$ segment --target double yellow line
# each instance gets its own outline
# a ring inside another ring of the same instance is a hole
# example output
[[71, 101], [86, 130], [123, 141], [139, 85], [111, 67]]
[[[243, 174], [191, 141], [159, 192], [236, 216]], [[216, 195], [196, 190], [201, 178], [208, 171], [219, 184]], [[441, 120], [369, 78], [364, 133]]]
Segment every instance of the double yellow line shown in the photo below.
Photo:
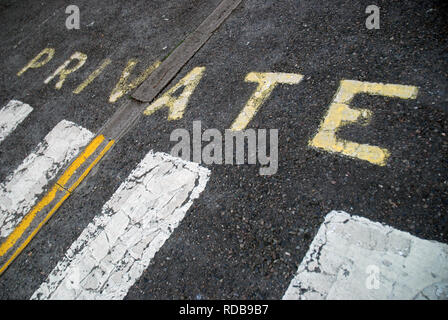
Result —
[[[71, 164], [54, 185], [39, 202], [39, 203], [32, 208], [13, 231], [0, 246], [0, 261], [3, 261], [0, 270], [0, 276], [14, 260], [23, 250], [42, 227], [46, 223], [62, 204], [79, 185], [92, 169], [112, 146], [115, 141], [111, 139], [98, 154], [97, 152], [106, 138], [102, 135], [98, 135]], [[90, 156], [97, 154], [96, 158]], [[70, 185], [71, 180], [75, 181]], [[61, 198], [57, 198], [60, 194]]]

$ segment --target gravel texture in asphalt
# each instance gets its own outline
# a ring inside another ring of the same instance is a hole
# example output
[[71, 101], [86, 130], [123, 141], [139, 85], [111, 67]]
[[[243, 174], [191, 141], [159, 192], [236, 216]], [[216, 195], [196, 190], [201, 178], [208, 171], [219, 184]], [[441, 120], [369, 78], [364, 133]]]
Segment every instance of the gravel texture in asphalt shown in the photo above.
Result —
[[[255, 89], [257, 84], [243, 81], [249, 72], [276, 72], [297, 73], [305, 76], [299, 84], [277, 86], [247, 128], [279, 130], [278, 156], [279, 168], [274, 176], [259, 176], [259, 165], [203, 165], [212, 171], [207, 187], [128, 294], [128, 299], [281, 299], [326, 214], [333, 210], [341, 210], [383, 223], [421, 238], [448, 243], [447, 138], [447, 4], [442, 1], [423, 1], [380, 2], [380, 29], [367, 30], [365, 9], [372, 1], [267, 1], [244, 0], [241, 4], [171, 83], [170, 88], [195, 67], [206, 67], [204, 75], [189, 101], [187, 108], [181, 120], [167, 121], [166, 109], [144, 117], [123, 137], [2, 276], [0, 283], [0, 299], [28, 299], [117, 188], [150, 150], [169, 153], [175, 143], [169, 141], [173, 129], [186, 128], [191, 134], [193, 121], [201, 119], [202, 129], [217, 128], [222, 132], [230, 127]], [[79, 1], [82, 25], [79, 31], [66, 31], [64, 7], [56, 0], [44, 3], [6, 2], [0, 6], [2, 30], [0, 99], [3, 106], [11, 99], [22, 100], [37, 109], [0, 146], [0, 176], [1, 180], [17, 166], [54, 125], [65, 118], [96, 132], [126, 97], [112, 105], [107, 100], [128, 59], [139, 58], [138, 71], [170, 52], [211, 13], [220, 1], [133, 1], [123, 3], [116, 1]], [[360, 94], [353, 99], [350, 107], [371, 110], [373, 119], [366, 125], [347, 125], [338, 132], [339, 138], [389, 149], [391, 155], [385, 166], [312, 148], [307, 144], [318, 131], [342, 79], [418, 86], [418, 98], [410, 100]], [[87, 53], [88, 59], [82, 70], [71, 75], [60, 90], [55, 90], [53, 81], [46, 86], [42, 81], [75, 51]], [[52, 61], [40, 69], [29, 70], [19, 78], [15, 74], [44, 47], [53, 47], [57, 50]], [[78, 96], [71, 92], [108, 56], [114, 63]]]

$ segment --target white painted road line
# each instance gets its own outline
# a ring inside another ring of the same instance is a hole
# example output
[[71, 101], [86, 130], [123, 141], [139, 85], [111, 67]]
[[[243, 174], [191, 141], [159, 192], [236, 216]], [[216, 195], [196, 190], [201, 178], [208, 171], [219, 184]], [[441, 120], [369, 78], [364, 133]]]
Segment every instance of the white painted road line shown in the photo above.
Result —
[[152, 259], [184, 217], [192, 203], [204, 189], [209, 178], [210, 171], [195, 163], [189, 162], [161, 153], [154, 153], [151, 150], [103, 207], [101, 214], [90, 223], [66, 253], [65, 257], [56, 266], [47, 279], [33, 295], [31, 299], [90, 299], [124, 299], [129, 289], [142, 274]]
[[327, 215], [324, 223], [320, 228], [288, 289], [282, 298], [286, 300], [311, 299], [342, 299], [346, 300], [383, 299], [448, 299], [448, 245], [433, 241], [423, 240], [409, 234], [364, 218], [350, 215], [344, 212], [333, 211]]
[[56, 125], [53, 129], [37, 147], [5, 181], [0, 186], [0, 238], [6, 238], [14, 229], [37, 201], [38, 196], [42, 194], [45, 188], [51, 180], [55, 178], [61, 168], [69, 164], [80, 151], [83, 147], [87, 145], [94, 135], [89, 131], [69, 121], [63, 120]]
[[16, 100], [12, 100], [0, 110], [0, 143], [13, 131], [14, 131], [17, 126], [33, 111], [33, 108], [27, 104], [21, 102]]

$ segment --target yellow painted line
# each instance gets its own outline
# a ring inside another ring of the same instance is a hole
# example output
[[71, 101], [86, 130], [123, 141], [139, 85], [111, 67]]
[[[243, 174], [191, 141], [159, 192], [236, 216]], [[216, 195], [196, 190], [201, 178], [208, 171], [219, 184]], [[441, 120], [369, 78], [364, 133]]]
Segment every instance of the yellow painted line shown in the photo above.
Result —
[[104, 140], [105, 139], [103, 135], [99, 135], [88, 145], [84, 151], [70, 166], [63, 174], [59, 179], [56, 183], [64, 188], [65, 185], [76, 170], [84, 163], [87, 158], [91, 156], [93, 153]]
[[47, 215], [31, 233], [27, 238], [0, 269], [0, 276], [15, 258], [19, 255], [41, 228], [46, 223], [73, 191], [77, 187], [109, 149], [111, 148], [115, 141], [111, 140], [92, 163], [88, 167], [71, 187], [67, 190], [63, 188], [76, 170], [95, 152], [98, 147], [105, 139], [103, 135], [99, 135], [91, 142], [83, 152], [70, 166], [63, 174], [59, 180], [37, 205], [28, 213], [12, 233], [8, 237], [5, 242], [0, 245], [0, 257], [5, 255], [15, 244], [29, 227], [36, 217], [38, 212], [42, 210], [53, 201], [58, 191], [65, 191], [65, 195], [57, 202]]
[[82, 174], [78, 179], [68, 190], [71, 193], [75, 190], [88, 174], [91, 170], [104, 155], [112, 146], [115, 142], [115, 140], [111, 140], [106, 146], [100, 153], [98, 156], [89, 166]]
[[[60, 206], [70, 194], [70, 193], [66, 191], [66, 193], [60, 200], [52, 209], [44, 220], [39, 224], [22, 244], [13, 254], [8, 260], [0, 269], [0, 275], [3, 274], [3, 273], [16, 257], [19, 255], [41, 228], [43, 225], [52, 215]], [[56, 192], [58, 188], [59, 189], [63, 190], [63, 189], [56, 185], [55, 185], [50, 193], [54, 191]], [[24, 230], [19, 230], [23, 232], [27, 229], [22, 229]], [[14, 232], [20, 227], [19, 225]], [[15, 243], [15, 242], [11, 244], [12, 247]], [[3, 248], [3, 245], [7, 243], [6, 241], [2, 246]], [[7, 240], [8, 242], [9, 238], [9, 236]]]
[[59, 185], [55, 185], [33, 209], [25, 216], [19, 224], [14, 230], [0, 246], [0, 256], [5, 255], [8, 251], [16, 242], [23, 234], [32, 222], [37, 214], [39, 212], [49, 204], [53, 201], [56, 195], [57, 191], [64, 191]]
[[39, 212], [53, 201], [58, 190], [64, 190], [63, 187], [68, 180], [79, 167], [98, 147], [104, 139], [104, 136], [99, 136], [94, 139], [77, 159], [71, 164], [58, 181], [52, 188], [36, 206], [24, 217], [15, 229], [0, 246], [0, 257], [4, 255], [17, 241], [24, 233], [35, 218], [38, 212]]

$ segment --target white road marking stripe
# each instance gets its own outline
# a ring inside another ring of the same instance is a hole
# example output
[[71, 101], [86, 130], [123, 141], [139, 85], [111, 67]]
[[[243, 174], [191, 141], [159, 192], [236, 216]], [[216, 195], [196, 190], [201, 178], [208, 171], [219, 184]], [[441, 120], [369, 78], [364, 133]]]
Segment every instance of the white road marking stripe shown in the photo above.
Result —
[[13, 173], [8, 176], [4, 182], [0, 184], [0, 239], [5, 238], [9, 235], [37, 201], [38, 196], [42, 194], [49, 181], [55, 178], [60, 169], [69, 164], [83, 147], [95, 136], [89, 131], [69, 121], [63, 120], [56, 125], [53, 129], [36, 148], [21, 164]]
[[16, 100], [12, 100], [0, 110], [0, 143], [27, 117], [29, 113], [33, 112], [33, 108], [27, 104], [21, 102]]
[[364, 218], [350, 215], [344, 212], [333, 211], [327, 215], [324, 223], [320, 228], [288, 289], [282, 298], [286, 300], [307, 299], [406, 299], [448, 299], [448, 245], [433, 241], [423, 240], [409, 234]]
[[142, 274], [152, 259], [184, 217], [192, 203], [204, 189], [211, 172], [195, 163], [185, 161], [166, 154], [149, 152], [137, 167], [103, 207], [101, 214], [94, 219], [71, 246], [64, 257], [51, 272], [47, 279], [33, 295], [31, 299], [124, 299], [129, 289]]

